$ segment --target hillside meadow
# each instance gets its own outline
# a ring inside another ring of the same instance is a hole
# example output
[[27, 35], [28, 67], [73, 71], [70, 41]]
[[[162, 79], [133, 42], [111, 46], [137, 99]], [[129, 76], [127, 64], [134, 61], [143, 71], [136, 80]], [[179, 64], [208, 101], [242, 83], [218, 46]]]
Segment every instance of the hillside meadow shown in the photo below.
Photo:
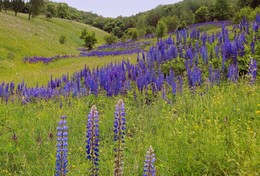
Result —
[[[181, 31], [156, 43], [154, 39], [141, 39], [141, 41], [152, 41], [151, 47], [138, 54], [100, 57], [96, 56], [59, 59], [47, 64], [39, 63], [24, 63], [22, 57], [43, 56], [48, 57], [60, 54], [79, 54], [78, 48], [83, 44], [79, 37], [80, 31], [88, 26], [78, 23], [54, 18], [49, 21], [42, 17], [27, 21], [27, 17], [21, 14], [17, 17], [7, 14], [1, 12], [0, 30], [0, 53], [0, 62], [0, 176], [37, 175], [59, 175], [65, 167], [69, 176], [93, 175], [93, 167], [97, 167], [98, 175], [114, 175], [115, 166], [119, 158], [123, 175], [143, 175], [146, 162], [155, 167], [153, 173], [160, 176], [187, 175], [233, 175], [254, 176], [259, 174], [260, 168], [260, 86], [258, 69], [259, 61], [259, 30], [254, 31], [248, 23], [240, 23], [235, 37], [232, 26], [217, 28], [210, 27], [206, 34], [195, 29]], [[86, 157], [89, 153], [87, 144], [94, 139], [98, 138], [98, 144], [91, 148], [90, 160]], [[121, 135], [119, 139], [115, 139], [119, 116], [125, 121], [119, 130]], [[155, 160], [147, 162], [147, 149], [152, 146]], [[98, 45], [103, 44], [102, 38], [106, 33], [93, 28], [99, 41]], [[59, 37], [62, 32], [69, 39], [65, 45], [59, 44]], [[118, 110], [117, 102], [121, 99], [124, 103], [124, 108]], [[91, 115], [93, 104], [97, 107], [98, 115]], [[7, 58], [10, 53], [14, 54], [14, 58]], [[95, 132], [95, 136], [89, 136], [90, 131]], [[90, 121], [97, 124], [89, 126]], [[242, 69], [245, 75], [239, 75]], [[255, 46], [248, 46], [252, 41]], [[66, 117], [66, 122], [60, 119]], [[122, 152], [119, 157], [118, 151]]]

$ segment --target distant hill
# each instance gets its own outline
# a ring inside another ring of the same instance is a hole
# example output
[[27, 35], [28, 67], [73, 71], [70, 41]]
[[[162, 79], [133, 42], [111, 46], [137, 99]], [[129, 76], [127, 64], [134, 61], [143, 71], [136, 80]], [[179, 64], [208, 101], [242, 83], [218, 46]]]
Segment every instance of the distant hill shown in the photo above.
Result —
[[[79, 38], [82, 29], [87, 28], [87, 30], [95, 32], [98, 41], [97, 45], [104, 43], [103, 38], [107, 33], [97, 28], [78, 22], [61, 19], [56, 18], [48, 19], [42, 16], [35, 18], [30, 21], [27, 20], [28, 16], [25, 14], [19, 14], [16, 18], [12, 12], [5, 13], [0, 11], [0, 54], [0, 60], [8, 58], [11, 59], [16, 58], [20, 58], [28, 56], [52, 56], [60, 54], [78, 54], [77, 48], [83, 45], [84, 41]], [[62, 45], [59, 41], [61, 35], [66, 36], [66, 43]]]

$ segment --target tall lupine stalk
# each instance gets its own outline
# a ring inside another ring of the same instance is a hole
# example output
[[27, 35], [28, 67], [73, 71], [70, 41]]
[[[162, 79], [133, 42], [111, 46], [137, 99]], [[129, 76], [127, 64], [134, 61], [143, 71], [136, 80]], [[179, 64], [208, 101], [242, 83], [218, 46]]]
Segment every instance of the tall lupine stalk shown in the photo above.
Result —
[[144, 172], [143, 176], [156, 176], [156, 170], [154, 165], [155, 159], [156, 161], [154, 151], [152, 147], [153, 146], [150, 146], [147, 152], [144, 166]]
[[93, 105], [88, 116], [87, 124], [86, 128], [87, 127], [86, 141], [87, 143], [86, 147], [87, 159], [89, 159], [91, 162], [91, 176], [95, 176], [99, 174], [98, 173], [99, 167], [98, 169], [99, 163], [99, 148], [98, 150], [99, 142], [99, 121], [98, 112], [96, 107], [97, 106]]
[[66, 125], [66, 116], [61, 116], [61, 121], [59, 121], [59, 124], [57, 128], [58, 133], [57, 134], [57, 146], [56, 163], [56, 171], [55, 176], [66, 176], [67, 172], [68, 172], [67, 167], [68, 159], [67, 161], [68, 151], [67, 147], [68, 145], [68, 131], [67, 133], [68, 128]]
[[251, 84], [253, 84], [255, 82], [257, 74], [257, 61], [252, 58], [250, 59], [249, 68], [249, 75], [251, 78]]
[[125, 138], [125, 134], [126, 129], [125, 125], [126, 125], [125, 113], [125, 109], [123, 100], [120, 99], [117, 104], [116, 107], [115, 111], [114, 124], [114, 140], [116, 144], [115, 153], [115, 158], [114, 163], [115, 161], [114, 175], [117, 176], [122, 176], [123, 174], [123, 164], [124, 166], [123, 158], [124, 154]]

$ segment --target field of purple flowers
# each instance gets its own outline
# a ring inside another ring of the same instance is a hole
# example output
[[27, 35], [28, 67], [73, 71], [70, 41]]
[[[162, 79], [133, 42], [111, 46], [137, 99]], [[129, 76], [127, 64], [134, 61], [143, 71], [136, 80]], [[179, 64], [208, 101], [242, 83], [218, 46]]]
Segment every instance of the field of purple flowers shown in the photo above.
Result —
[[[165, 40], [160, 40], [147, 51], [140, 49], [151, 43], [120, 43], [110, 46], [102, 46], [93, 51], [88, 52], [82, 49], [81, 57], [89, 56], [124, 55], [139, 53], [136, 62], [132, 63], [127, 59], [121, 62], [91, 69], [86, 66], [72, 75], [66, 74], [56, 78], [51, 76], [48, 83], [29, 87], [24, 81], [17, 84], [13, 82], [1, 82], [0, 87], [0, 113], [4, 115], [0, 122], [1, 151], [0, 170], [1, 175], [45, 175], [100, 175], [203, 175], [254, 175], [259, 173], [259, 161], [257, 155], [259, 151], [259, 127], [260, 123], [258, 118], [260, 105], [259, 92], [260, 34], [260, 18], [258, 14], [255, 21], [249, 22], [245, 19], [231, 31], [222, 23], [220, 32], [209, 34], [205, 32], [200, 32], [195, 26], [190, 30], [178, 31], [174, 37], [170, 36]], [[47, 63], [55, 59], [66, 58], [68, 56], [58, 56], [51, 58], [27, 58], [26, 62], [32, 63], [39, 62]]]

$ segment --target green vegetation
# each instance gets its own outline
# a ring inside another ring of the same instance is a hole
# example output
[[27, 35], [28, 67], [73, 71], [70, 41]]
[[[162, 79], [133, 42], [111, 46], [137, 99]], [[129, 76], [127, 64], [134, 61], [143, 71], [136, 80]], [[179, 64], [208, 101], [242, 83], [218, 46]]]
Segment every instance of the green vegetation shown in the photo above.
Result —
[[198, 23], [207, 22], [209, 19], [209, 12], [207, 7], [204, 6], [200, 7], [197, 11], [196, 9], [195, 16], [195, 21]]
[[167, 28], [166, 24], [162, 21], [159, 21], [157, 26], [156, 27], [156, 36], [159, 38], [161, 38], [165, 36], [167, 32]]
[[110, 45], [116, 43], [118, 40], [118, 38], [112, 34], [108, 35], [107, 34], [104, 38], [104, 39], [106, 43], [106, 44]]
[[[85, 28], [89, 31], [92, 31], [96, 33], [97, 45], [104, 43], [104, 37], [107, 33], [99, 29], [80, 23], [72, 21], [64, 20], [55, 18], [49, 19], [44, 18], [46, 17], [39, 17], [34, 19], [30, 21], [27, 20], [27, 15], [21, 14], [16, 17], [8, 12], [7, 14], [3, 13], [0, 13], [0, 31], [1, 29], [0, 38], [1, 38], [0, 43], [0, 61], [7, 59], [10, 54], [21, 61], [22, 57], [42, 56], [46, 56], [48, 57], [60, 54], [78, 54], [77, 48], [84, 45], [84, 41], [81, 41], [79, 37], [81, 31]], [[67, 40], [66, 44], [62, 45], [60, 43], [60, 35], [65, 35]]]
[[41, 101], [26, 105], [16, 104], [0, 105], [1, 121], [0, 125], [1, 137], [0, 147], [1, 151], [0, 166], [0, 175], [48, 175], [54, 174], [56, 143], [56, 127], [60, 116], [66, 114], [69, 131], [69, 175], [87, 175], [91, 163], [86, 159], [85, 145], [86, 117], [92, 105], [96, 105], [98, 109], [100, 118], [100, 175], [111, 175], [113, 171], [113, 121], [115, 105], [119, 98], [125, 100], [127, 128], [124, 171], [124, 175], [141, 175], [143, 171], [143, 165], [146, 149], [152, 144], [156, 155], [156, 167], [158, 175], [257, 175], [259, 168], [259, 158], [257, 158], [259, 152], [259, 121], [260, 101], [259, 83], [250, 87], [245, 81], [235, 84], [225, 83], [218, 87], [203, 87], [194, 94], [186, 88], [182, 95], [176, 97], [173, 104], [168, 104], [160, 97], [154, 98], [150, 105], [145, 104], [146, 99], [138, 93], [136, 101], [131, 93], [123, 97], [108, 98], [101, 96], [97, 98], [92, 96], [79, 99], [75, 98], [63, 98], [50, 101]]

